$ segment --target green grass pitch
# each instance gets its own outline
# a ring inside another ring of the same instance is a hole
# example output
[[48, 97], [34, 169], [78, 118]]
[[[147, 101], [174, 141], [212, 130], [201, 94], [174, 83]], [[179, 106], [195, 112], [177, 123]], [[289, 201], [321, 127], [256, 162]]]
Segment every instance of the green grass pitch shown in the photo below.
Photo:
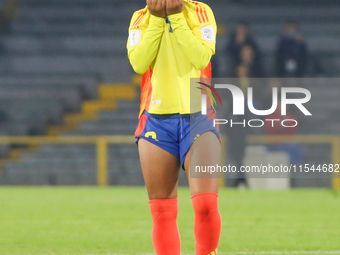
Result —
[[[109, 188], [87, 187], [0, 187], [0, 255], [129, 255], [154, 254], [151, 239], [151, 218], [145, 188], [129, 187], [113, 187]], [[220, 255], [253, 254], [340, 254], [340, 197], [328, 190], [257, 191], [243, 191], [222, 189], [219, 196], [220, 208], [223, 223], [219, 251]], [[193, 214], [189, 190], [182, 187], [179, 191], [179, 211], [178, 222], [182, 243], [182, 254], [194, 255]]]

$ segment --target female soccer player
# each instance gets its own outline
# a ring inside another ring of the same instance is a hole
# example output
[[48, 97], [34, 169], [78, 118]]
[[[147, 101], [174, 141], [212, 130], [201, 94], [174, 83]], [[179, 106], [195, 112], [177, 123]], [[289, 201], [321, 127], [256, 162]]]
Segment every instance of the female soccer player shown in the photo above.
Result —
[[[148, 193], [151, 212], [153, 220], [153, 229], [152, 238], [155, 250], [157, 255], [180, 255], [180, 239], [176, 221], [178, 209], [177, 196], [178, 174], [181, 165], [186, 172], [190, 187], [192, 202], [195, 214], [194, 232], [196, 240], [196, 255], [216, 255], [221, 229], [221, 220], [218, 208], [218, 178], [190, 178], [190, 166], [216, 166], [220, 160], [220, 132], [211, 124], [214, 117], [214, 110], [210, 107], [206, 116], [200, 112], [190, 113], [190, 78], [211, 78], [211, 68], [210, 59], [215, 52], [216, 34], [217, 27], [213, 13], [206, 4], [189, 0], [147, 0], [147, 7], [134, 13], [131, 21], [127, 46], [129, 59], [134, 70], [142, 76], [141, 87], [142, 91], [139, 121], [135, 134], [138, 146], [143, 173]], [[195, 125], [190, 125], [190, 120], [194, 121]]]

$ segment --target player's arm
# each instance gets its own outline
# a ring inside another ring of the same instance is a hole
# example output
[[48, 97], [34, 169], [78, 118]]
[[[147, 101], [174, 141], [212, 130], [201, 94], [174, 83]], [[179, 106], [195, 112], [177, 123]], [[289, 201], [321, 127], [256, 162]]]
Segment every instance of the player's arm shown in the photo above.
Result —
[[214, 16], [211, 10], [207, 5], [205, 9], [207, 13], [208, 19], [201, 20], [202, 23], [197, 22], [197, 25], [191, 30], [182, 12], [183, 10], [184, 4], [183, 0], [167, 0], [166, 11], [175, 35], [178, 41], [181, 45], [185, 53], [189, 60], [197, 69], [201, 70], [205, 68], [209, 63], [213, 54], [215, 53], [216, 36], [216, 32], [217, 28]]
[[140, 74], [144, 74], [150, 66], [154, 60], [158, 52], [161, 39], [163, 33], [165, 28], [165, 2], [161, 0], [147, 0], [148, 8], [151, 14], [148, 26], [146, 27], [141, 26], [141, 28], [137, 30], [135, 24], [139, 22], [138, 19], [140, 19], [138, 13], [135, 13], [132, 18], [129, 30], [129, 37], [127, 45], [128, 51], [128, 57], [133, 68], [136, 73]]

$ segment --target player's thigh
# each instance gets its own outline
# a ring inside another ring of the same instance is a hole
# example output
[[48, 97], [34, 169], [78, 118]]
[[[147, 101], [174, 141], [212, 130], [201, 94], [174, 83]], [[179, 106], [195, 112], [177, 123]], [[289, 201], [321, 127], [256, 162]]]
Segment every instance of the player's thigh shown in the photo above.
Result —
[[[196, 173], [197, 177], [193, 178], [190, 177], [190, 167], [199, 166], [203, 167], [208, 166], [215, 166], [220, 163], [220, 142], [216, 135], [212, 132], [206, 132], [195, 141], [191, 147], [188, 153], [184, 164], [186, 171], [190, 188], [191, 196], [199, 193], [211, 192], [216, 193], [218, 192], [219, 182], [218, 176], [215, 174], [212, 175], [208, 173]], [[191, 169], [192, 171], [195, 169]]]
[[177, 198], [177, 188], [179, 171], [180, 167], [180, 163], [178, 158], [168, 152], [149, 142], [141, 138], [138, 143], [139, 152], [140, 158], [143, 174], [149, 197], [149, 199], [168, 199]]

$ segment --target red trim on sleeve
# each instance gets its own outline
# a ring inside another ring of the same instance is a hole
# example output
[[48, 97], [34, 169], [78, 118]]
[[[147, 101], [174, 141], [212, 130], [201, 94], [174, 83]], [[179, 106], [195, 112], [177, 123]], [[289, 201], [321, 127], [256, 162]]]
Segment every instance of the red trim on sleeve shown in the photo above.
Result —
[[145, 16], [146, 12], [142, 11], [141, 11], [140, 15], [138, 17], [135, 22], [134, 22], [132, 27], [135, 28], [139, 28], [140, 23], [141, 23]]
[[207, 22], [209, 22], [209, 20], [205, 7], [203, 7], [205, 17], [206, 17]]
[[203, 14], [203, 10], [202, 6], [198, 6], [200, 7], [200, 12], [202, 19], [204, 23], [206, 22], [204, 17]]
[[140, 13], [140, 14], [133, 24], [132, 26], [134, 29], [137, 22], [138, 22], [142, 15], [142, 13]]

